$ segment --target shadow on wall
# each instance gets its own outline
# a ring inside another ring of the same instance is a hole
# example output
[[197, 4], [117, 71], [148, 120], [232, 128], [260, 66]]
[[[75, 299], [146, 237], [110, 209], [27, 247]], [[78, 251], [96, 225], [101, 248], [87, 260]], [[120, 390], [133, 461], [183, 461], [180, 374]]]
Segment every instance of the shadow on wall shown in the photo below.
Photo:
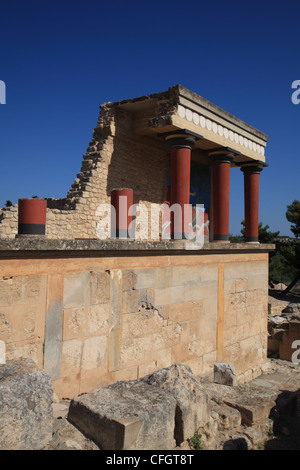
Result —
[[112, 189], [129, 188], [133, 190], [134, 204], [144, 201], [156, 204], [163, 204], [167, 197], [167, 184], [170, 165], [168, 154], [168, 150], [163, 143], [144, 137], [139, 138], [139, 141], [129, 141], [117, 136], [114, 139], [114, 148], [108, 169], [108, 173], [106, 191], [109, 199]]

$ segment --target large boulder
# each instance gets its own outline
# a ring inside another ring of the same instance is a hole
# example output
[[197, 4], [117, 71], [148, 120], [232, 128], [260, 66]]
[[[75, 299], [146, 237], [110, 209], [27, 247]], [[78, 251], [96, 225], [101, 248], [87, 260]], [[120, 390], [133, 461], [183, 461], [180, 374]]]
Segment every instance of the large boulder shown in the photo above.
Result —
[[104, 450], [170, 450], [188, 438], [192, 437], [198, 429], [206, 423], [209, 418], [209, 404], [208, 397], [188, 366], [175, 365], [158, 371], [141, 379], [130, 381], [121, 381], [109, 386], [78, 397], [72, 400], [69, 409], [68, 420], [87, 436], [92, 439]]
[[210, 408], [208, 396], [203, 388], [192, 372], [189, 366], [179, 364], [175, 364], [168, 368], [159, 370], [144, 378], [142, 380], [152, 386], [158, 387], [162, 390], [164, 390], [173, 395], [176, 401], [175, 429], [174, 434], [177, 445], [193, 436], [198, 429], [206, 424], [209, 419], [210, 413]]
[[33, 360], [20, 358], [22, 359], [10, 361], [5, 364], [0, 365], [0, 450], [41, 450], [49, 443], [52, 437], [53, 419], [52, 403], [53, 391], [51, 378], [44, 372], [39, 369]]
[[171, 394], [149, 385], [139, 380], [134, 381], [121, 381], [107, 387], [79, 396], [71, 401], [67, 419], [89, 438], [93, 440], [104, 450], [152, 450], [169, 449], [175, 447], [174, 434], [174, 421], [176, 402]]

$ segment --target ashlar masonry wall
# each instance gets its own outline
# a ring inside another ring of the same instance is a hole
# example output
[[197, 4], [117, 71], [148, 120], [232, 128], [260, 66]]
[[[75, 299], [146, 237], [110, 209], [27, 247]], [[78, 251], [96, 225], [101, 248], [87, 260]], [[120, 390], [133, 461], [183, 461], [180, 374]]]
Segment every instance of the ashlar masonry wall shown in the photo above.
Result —
[[24, 254], [0, 260], [0, 339], [5, 342], [7, 358], [28, 357], [34, 360], [51, 375], [56, 393], [61, 397], [71, 397], [120, 380], [137, 379], [155, 370], [177, 363], [188, 364], [196, 375], [212, 374], [214, 362], [228, 362], [234, 365], [240, 384], [261, 374], [261, 367], [267, 356], [267, 291], [268, 253], [256, 252], [207, 254], [198, 252], [191, 254], [180, 252], [150, 254], [146, 251], [130, 254], [125, 251], [117, 254], [96, 252], [83, 252], [66, 256], [48, 255], [29, 257]]

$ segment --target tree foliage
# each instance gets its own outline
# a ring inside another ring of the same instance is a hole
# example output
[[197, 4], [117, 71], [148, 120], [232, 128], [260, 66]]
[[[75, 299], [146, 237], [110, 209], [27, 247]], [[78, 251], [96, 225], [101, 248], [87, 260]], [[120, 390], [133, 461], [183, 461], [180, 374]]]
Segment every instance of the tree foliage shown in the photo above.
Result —
[[[258, 232], [258, 239], [260, 243], [276, 245], [276, 250], [269, 252], [269, 280], [270, 284], [283, 282], [288, 284], [287, 288], [281, 294], [285, 295], [293, 288], [300, 278], [300, 242], [297, 238], [300, 234], [300, 205], [299, 201], [294, 201], [291, 205], [287, 206], [286, 216], [288, 221], [292, 223], [291, 231], [295, 234], [296, 239], [282, 240], [279, 238], [280, 231], [271, 232], [268, 225], [264, 226], [262, 222], [259, 223]], [[229, 239], [233, 243], [241, 243], [245, 241], [245, 221], [240, 222], [242, 226], [241, 235], [230, 235]]]
[[291, 232], [295, 235], [296, 238], [298, 238], [300, 234], [300, 201], [298, 200], [294, 200], [293, 203], [287, 206], [286, 217], [288, 221], [292, 224], [290, 228]]
[[284, 297], [297, 283], [300, 279], [300, 240], [297, 238], [300, 234], [300, 201], [294, 199], [293, 203], [287, 206], [286, 217], [288, 221], [292, 223], [291, 228], [292, 233], [297, 237], [288, 241], [279, 242], [277, 248], [280, 254], [285, 260], [289, 267], [292, 275], [293, 276], [291, 281], [287, 287], [282, 293]]
[[[270, 243], [274, 243], [278, 236], [280, 232], [279, 231], [273, 232], [269, 230], [269, 226], [267, 225], [263, 226], [262, 222], [260, 222], [258, 228], [258, 240], [260, 243], [264, 243], [266, 244]], [[241, 223], [242, 226], [241, 231], [241, 235], [230, 235], [229, 238], [232, 243], [240, 243], [245, 241], [245, 222], [243, 219]]]

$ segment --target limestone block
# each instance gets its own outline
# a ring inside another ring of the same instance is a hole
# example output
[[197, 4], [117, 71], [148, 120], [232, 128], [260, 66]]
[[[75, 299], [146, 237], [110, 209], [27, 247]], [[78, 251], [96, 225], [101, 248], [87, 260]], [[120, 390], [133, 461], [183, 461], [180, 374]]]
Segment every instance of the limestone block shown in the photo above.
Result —
[[241, 415], [241, 423], [247, 426], [253, 426], [258, 424], [269, 418], [270, 412], [276, 405], [275, 401], [278, 395], [276, 391], [273, 391], [268, 388], [246, 384], [238, 385], [233, 387], [214, 383], [206, 384], [206, 391], [213, 400], [221, 400], [226, 404], [239, 411]]
[[7, 306], [19, 302], [30, 302], [34, 301], [36, 303], [43, 300], [45, 293], [45, 283], [46, 279], [45, 276], [19, 276], [13, 277], [6, 278], [0, 278], [0, 306]]
[[90, 272], [81, 272], [83, 273], [67, 274], [64, 277], [64, 295], [63, 299], [64, 303], [64, 308], [80, 307], [81, 306], [90, 304]]
[[266, 289], [265, 293], [260, 290], [256, 289], [257, 290], [247, 291], [246, 294], [246, 300], [247, 306], [256, 305], [259, 303], [263, 303], [265, 299], [267, 306], [267, 300], [268, 302], [267, 295], [267, 291]]
[[122, 369], [115, 372], [115, 381], [135, 380], [138, 378], [138, 366], [133, 366], [131, 367], [126, 369]]
[[101, 304], [71, 309], [64, 309], [63, 334], [63, 339], [66, 340], [76, 338], [82, 338], [88, 336], [104, 335], [108, 334], [109, 326], [110, 303], [104, 303], [106, 304]]
[[216, 298], [217, 296], [217, 283], [214, 281], [204, 281], [206, 282], [196, 283], [191, 283], [187, 285], [184, 286], [185, 290], [185, 300], [190, 301], [199, 301], [203, 299]]
[[75, 339], [63, 341], [62, 345], [61, 362], [60, 369], [60, 373], [62, 377], [71, 375], [76, 374], [80, 372], [81, 365], [83, 344], [81, 341]]
[[124, 271], [122, 277], [122, 290], [125, 291], [129, 291], [135, 289], [136, 287], [138, 277], [136, 273], [132, 271]]
[[120, 356], [120, 367], [127, 367], [136, 364], [144, 363], [155, 359], [157, 352], [163, 350], [171, 348], [169, 347], [175, 348], [181, 341], [181, 333], [182, 329], [179, 325], [171, 324], [170, 325], [162, 323], [162, 327], [160, 331], [153, 332], [144, 336], [135, 338], [135, 337], [122, 338]]
[[175, 364], [168, 368], [162, 369], [155, 372], [141, 380], [150, 385], [165, 391], [173, 395], [176, 401], [175, 429], [174, 434], [177, 445], [194, 435], [196, 431], [208, 421], [210, 413], [209, 401], [206, 392], [197, 380], [188, 366], [180, 364]]
[[70, 405], [68, 419], [73, 424], [87, 436], [94, 440], [103, 450], [150, 450], [171, 449], [175, 447], [174, 432], [174, 421], [176, 405], [176, 400], [170, 393], [163, 391], [144, 382], [138, 380], [126, 382], [121, 381], [107, 387], [96, 390], [89, 394], [85, 394], [73, 399]]
[[134, 288], [137, 289], [153, 288], [156, 284], [156, 269], [150, 268], [147, 268], [143, 269], [139, 269], [134, 271], [134, 275], [136, 276], [136, 282]]
[[217, 281], [218, 279], [218, 267], [216, 264], [212, 265], [204, 265], [206, 264], [203, 265], [198, 267], [198, 268], [200, 271], [201, 280], [202, 282]]
[[104, 336], [86, 338], [83, 345], [82, 362], [81, 366], [83, 371], [94, 369], [98, 368], [102, 366], [105, 368], [107, 360], [107, 338], [108, 337]]
[[[176, 283], [174, 283], [174, 267], [157, 267], [153, 273], [152, 272], [153, 279], [155, 283], [155, 287], [159, 288], [170, 287], [176, 285]], [[178, 284], [182, 285], [183, 283], [184, 282], [179, 282]]]
[[50, 377], [44, 372], [39, 370], [36, 365], [32, 360], [22, 358], [17, 360], [11, 361], [6, 364], [0, 365], [0, 450], [40, 450], [49, 443], [52, 437], [52, 422], [53, 414], [52, 407], [53, 389]]
[[267, 276], [264, 274], [256, 274], [258, 275], [250, 276], [248, 278], [248, 289], [251, 290], [268, 290], [268, 276]]
[[111, 277], [109, 271], [91, 271], [91, 304], [105, 303], [110, 301], [110, 281]]
[[77, 338], [81, 338], [86, 336], [87, 322], [87, 315], [88, 307], [83, 307], [79, 308], [69, 309], [64, 309], [63, 316], [63, 339], [64, 341]]
[[157, 364], [155, 360], [153, 360], [147, 363], [139, 364], [138, 369], [138, 377], [140, 378], [152, 373], [157, 370]]
[[33, 360], [39, 367], [43, 368], [44, 360], [44, 346], [43, 342], [29, 341], [25, 340], [20, 342], [19, 341], [5, 344], [6, 352], [6, 360], [11, 361], [23, 357], [29, 358]]
[[109, 330], [109, 320], [111, 304], [107, 303], [102, 303], [97, 305], [93, 305], [88, 309], [87, 314], [87, 333], [92, 336], [97, 335], [104, 335], [108, 334]]
[[[183, 302], [176, 304], [172, 304], [163, 307], [160, 311], [163, 316], [168, 318], [173, 321], [178, 322], [188, 322], [194, 320], [201, 319], [199, 318], [204, 318], [203, 305], [203, 301], [197, 301]], [[166, 308], [164, 307], [168, 307], [168, 313], [166, 316], [165, 312]]]
[[137, 312], [143, 310], [147, 310], [154, 309], [155, 297], [155, 293], [154, 289], [141, 289], [139, 290], [135, 290], [127, 291], [123, 292], [122, 301], [122, 309], [123, 313], [130, 313]]
[[230, 429], [235, 428], [241, 425], [241, 416], [240, 412], [236, 409], [230, 406], [225, 404], [222, 400], [217, 397], [213, 397], [215, 398], [211, 401], [212, 411], [218, 414], [218, 419], [217, 421], [218, 429], [222, 431]]
[[236, 385], [236, 376], [234, 367], [232, 364], [222, 363], [215, 363], [214, 366], [214, 382], [220, 384], [225, 385], [232, 386]]
[[241, 292], [247, 291], [248, 287], [248, 279], [246, 278], [240, 278], [236, 279], [236, 280], [234, 284], [235, 286], [235, 291], [236, 293]]
[[241, 340], [239, 344], [240, 346], [240, 350], [239, 357], [236, 363], [236, 369], [240, 369], [247, 370], [261, 363], [264, 357], [265, 352], [263, 343], [259, 335], [256, 335], [251, 337]]
[[43, 330], [39, 321], [39, 315], [43, 307], [42, 305], [38, 305], [27, 303], [20, 303], [7, 307], [1, 307], [0, 318], [0, 329], [1, 339], [6, 342], [19, 341], [31, 341], [34, 337], [36, 341], [43, 336]]
[[[235, 280], [238, 278], [246, 278], [247, 276], [247, 263], [245, 262], [240, 262], [236, 263], [229, 263], [224, 266], [224, 280]], [[249, 263], [251, 266], [255, 264], [251, 262], [252, 263]]]
[[[159, 334], [162, 327], [167, 325], [167, 321], [161, 317], [156, 309], [151, 309], [147, 310], [142, 310], [141, 312], [133, 313], [129, 313], [124, 316], [122, 326], [122, 338], [130, 338], [143, 337], [152, 334], [156, 332]], [[134, 325], [134, 328], [131, 326]]]
[[[161, 306], [169, 304], [175, 304], [184, 302], [186, 299], [190, 300], [187, 296], [187, 291], [186, 286], [170, 286], [172, 287], [159, 288], [155, 289], [155, 300], [157, 305]], [[194, 299], [197, 300], [199, 299]]]

